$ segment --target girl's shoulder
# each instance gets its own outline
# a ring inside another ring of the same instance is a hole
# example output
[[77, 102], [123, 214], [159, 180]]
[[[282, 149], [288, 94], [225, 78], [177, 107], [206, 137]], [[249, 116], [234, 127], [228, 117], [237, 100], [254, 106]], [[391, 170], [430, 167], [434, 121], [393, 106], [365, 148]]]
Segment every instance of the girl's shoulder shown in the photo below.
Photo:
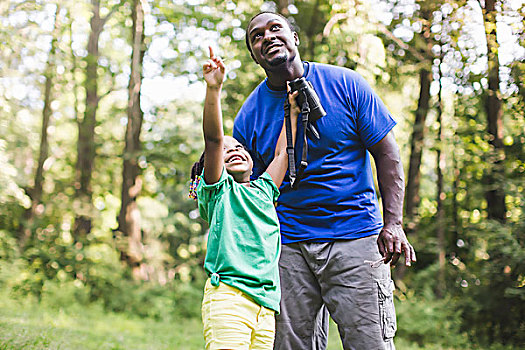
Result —
[[256, 188], [263, 192], [267, 197], [267, 198], [273, 202], [277, 201], [280, 193], [279, 190], [269, 174], [265, 171], [260, 177], [253, 181], [252, 181], [251, 185]]

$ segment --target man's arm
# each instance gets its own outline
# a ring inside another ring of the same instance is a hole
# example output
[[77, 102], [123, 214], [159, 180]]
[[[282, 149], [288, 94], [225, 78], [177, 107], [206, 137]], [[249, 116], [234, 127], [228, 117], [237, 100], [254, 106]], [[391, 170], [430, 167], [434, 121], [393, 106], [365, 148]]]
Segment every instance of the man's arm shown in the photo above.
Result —
[[405, 255], [405, 265], [410, 266], [412, 262], [416, 262], [416, 257], [414, 249], [408, 241], [402, 226], [403, 201], [404, 197], [404, 174], [398, 147], [394, 137], [393, 132], [389, 132], [381, 141], [369, 148], [376, 165], [378, 182], [383, 204], [383, 214], [384, 226], [379, 235], [378, 240], [378, 246], [381, 254], [383, 255], [385, 263], [391, 261], [392, 265], [396, 263], [402, 253]]

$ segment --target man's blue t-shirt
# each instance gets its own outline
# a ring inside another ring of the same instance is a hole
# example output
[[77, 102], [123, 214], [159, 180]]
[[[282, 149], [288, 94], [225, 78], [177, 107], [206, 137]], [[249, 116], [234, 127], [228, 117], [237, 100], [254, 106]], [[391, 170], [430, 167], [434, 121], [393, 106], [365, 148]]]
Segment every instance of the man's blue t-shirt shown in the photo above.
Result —
[[[291, 190], [288, 175], [281, 186], [277, 209], [278, 216], [281, 226], [282, 244], [308, 240], [321, 242], [337, 239], [355, 239], [379, 233], [383, 224], [375, 191], [369, 153], [367, 149], [383, 139], [396, 123], [381, 100], [359, 74], [349, 69], [305, 61], [305, 79], [311, 82], [327, 114], [314, 123], [321, 139], [308, 138], [308, 165], [297, 189]], [[265, 79], [249, 96], [235, 119], [233, 136], [249, 150], [254, 162], [253, 178], [261, 175], [272, 161], [277, 140], [283, 124], [286, 91], [274, 91], [269, 89]], [[302, 128], [298, 127], [296, 142], [296, 158], [299, 165], [303, 145]]]

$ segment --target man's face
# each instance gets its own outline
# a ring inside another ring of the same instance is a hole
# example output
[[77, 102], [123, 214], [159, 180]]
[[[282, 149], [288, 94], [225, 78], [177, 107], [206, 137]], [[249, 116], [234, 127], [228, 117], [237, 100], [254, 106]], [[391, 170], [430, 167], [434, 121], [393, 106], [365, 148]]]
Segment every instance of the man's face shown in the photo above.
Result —
[[297, 33], [292, 32], [288, 24], [284, 19], [277, 15], [269, 13], [264, 13], [254, 18], [248, 28], [247, 33], [252, 53], [253, 59], [265, 69], [271, 69], [294, 59], [297, 54], [297, 47], [299, 43]]

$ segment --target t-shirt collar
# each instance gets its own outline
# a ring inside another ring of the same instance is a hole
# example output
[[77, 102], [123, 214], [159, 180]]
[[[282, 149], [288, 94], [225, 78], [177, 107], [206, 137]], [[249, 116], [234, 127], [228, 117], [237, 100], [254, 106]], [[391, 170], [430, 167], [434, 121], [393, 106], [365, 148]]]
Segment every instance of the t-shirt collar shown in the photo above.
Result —
[[[286, 91], [284, 90], [280, 90], [278, 91], [270, 89], [267, 83], [268, 78], [266, 77], [263, 83], [263, 87], [271, 94], [276, 96], [277, 97], [282, 97], [286, 95]], [[309, 72], [310, 66], [310, 62], [307, 61], [303, 61], [303, 77], [307, 77]]]

